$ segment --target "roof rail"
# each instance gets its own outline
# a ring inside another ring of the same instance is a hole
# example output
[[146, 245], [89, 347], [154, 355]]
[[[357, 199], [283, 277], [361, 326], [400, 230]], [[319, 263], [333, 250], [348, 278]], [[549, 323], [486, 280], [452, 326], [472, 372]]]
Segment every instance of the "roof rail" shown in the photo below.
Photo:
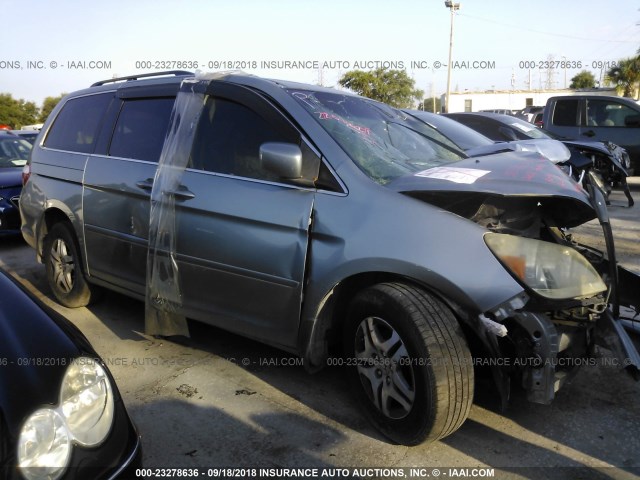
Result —
[[121, 81], [132, 81], [144, 78], [156, 77], [161, 76], [171, 75], [178, 76], [191, 76], [195, 75], [193, 72], [177, 70], [172, 70], [170, 71], [165, 71], [134, 75], [109, 79], [96, 82], [90, 86], [93, 87], [104, 85], [108, 83], [113, 83]]

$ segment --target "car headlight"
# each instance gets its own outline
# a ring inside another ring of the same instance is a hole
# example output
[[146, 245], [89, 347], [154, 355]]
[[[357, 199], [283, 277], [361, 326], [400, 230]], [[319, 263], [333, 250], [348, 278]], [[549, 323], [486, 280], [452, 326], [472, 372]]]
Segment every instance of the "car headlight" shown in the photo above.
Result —
[[577, 298], [588, 298], [607, 290], [606, 286], [597, 272], [589, 262], [578, 252], [573, 248], [543, 241], [510, 235], [493, 233], [487, 233], [484, 237], [488, 247], [507, 269], [522, 283], [543, 297], [555, 300]]
[[18, 456], [19, 468], [27, 480], [46, 479], [56, 479], [63, 473], [69, 461], [71, 450], [71, 440], [63, 419], [57, 411], [50, 409], [41, 409], [32, 414], [25, 423], [21, 431], [18, 443]]
[[67, 426], [74, 439], [83, 446], [93, 446], [102, 442], [106, 437], [112, 424], [114, 408], [114, 402], [110, 384], [105, 370], [92, 359], [81, 359], [88, 362], [76, 360], [67, 370], [62, 384], [60, 400], [62, 413], [66, 420]]
[[47, 479], [56, 479], [64, 473], [71, 456], [72, 442], [87, 447], [96, 446], [105, 440], [110, 431], [114, 415], [114, 401], [112, 388], [105, 370], [100, 364], [93, 359], [84, 356], [74, 360], [65, 373], [60, 390], [60, 401], [57, 407], [40, 409], [31, 415], [22, 427], [18, 442], [18, 464], [22, 473], [28, 480]]

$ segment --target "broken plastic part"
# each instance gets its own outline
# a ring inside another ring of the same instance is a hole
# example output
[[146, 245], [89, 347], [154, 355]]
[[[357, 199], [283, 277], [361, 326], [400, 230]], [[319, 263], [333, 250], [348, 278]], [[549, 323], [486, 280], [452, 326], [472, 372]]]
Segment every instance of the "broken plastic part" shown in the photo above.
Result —
[[483, 314], [480, 314], [480, 319], [487, 329], [487, 331], [497, 336], [503, 337], [507, 336], [508, 332], [507, 327], [504, 325], [494, 321], [490, 319]]

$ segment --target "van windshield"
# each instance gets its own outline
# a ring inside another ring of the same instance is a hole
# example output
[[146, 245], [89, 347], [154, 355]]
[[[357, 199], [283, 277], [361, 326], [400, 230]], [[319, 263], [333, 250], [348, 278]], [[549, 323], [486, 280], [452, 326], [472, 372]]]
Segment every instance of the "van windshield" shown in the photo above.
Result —
[[344, 150], [362, 171], [379, 184], [385, 184], [401, 176], [408, 175], [434, 167], [450, 164], [467, 157], [464, 153], [453, 145], [449, 140], [434, 129], [399, 110], [392, 108], [387, 105], [349, 94], [293, 89], [287, 92], [298, 101]]

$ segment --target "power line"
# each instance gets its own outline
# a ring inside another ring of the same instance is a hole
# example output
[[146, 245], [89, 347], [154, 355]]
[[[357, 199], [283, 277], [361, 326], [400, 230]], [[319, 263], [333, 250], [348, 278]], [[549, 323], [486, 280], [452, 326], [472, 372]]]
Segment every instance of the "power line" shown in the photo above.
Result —
[[[539, 34], [585, 41], [595, 41], [594, 37], [582, 37], [567, 35], [556, 33], [537, 30], [532, 29], [524, 27], [521, 25], [513, 25], [489, 19], [466, 14], [458, 13], [459, 16], [470, 18], [490, 23], [492, 23], [520, 30], [523, 30]], [[608, 40], [608, 42], [621, 43], [638, 43], [638, 40]]]

